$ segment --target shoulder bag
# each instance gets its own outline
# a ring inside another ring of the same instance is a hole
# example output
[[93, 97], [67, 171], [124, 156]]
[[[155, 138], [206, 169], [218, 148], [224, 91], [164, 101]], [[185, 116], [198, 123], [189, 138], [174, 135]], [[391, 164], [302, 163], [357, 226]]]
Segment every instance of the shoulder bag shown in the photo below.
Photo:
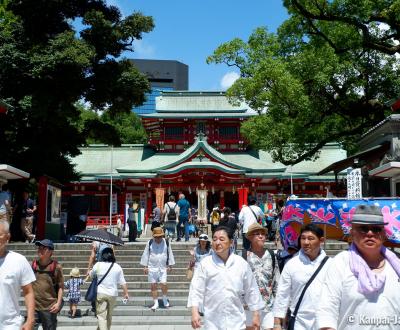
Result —
[[287, 330], [294, 330], [295, 323], [296, 321], [296, 317], [300, 306], [304, 295], [307, 289], [316, 277], [326, 262], [329, 258], [328, 256], [325, 256], [321, 263], [317, 269], [313, 274], [309, 280], [304, 287], [302, 291], [298, 301], [295, 307], [293, 314], [291, 314], [289, 320], [287, 328]]
[[99, 282], [97, 279], [97, 274], [95, 273], [92, 279], [92, 281], [85, 295], [85, 300], [91, 302], [95, 302], [97, 298], [97, 289], [98, 287], [108, 274], [113, 266], [114, 263], [113, 262], [105, 274], [100, 280]]

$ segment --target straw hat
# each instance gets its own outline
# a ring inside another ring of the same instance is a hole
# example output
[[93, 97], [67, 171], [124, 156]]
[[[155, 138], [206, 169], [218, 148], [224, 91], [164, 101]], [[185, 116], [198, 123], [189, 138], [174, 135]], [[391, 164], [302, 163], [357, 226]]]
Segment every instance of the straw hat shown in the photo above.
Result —
[[153, 233], [152, 236], [155, 237], [160, 237], [164, 236], [164, 232], [162, 228], [161, 227], [157, 227], [153, 229]]
[[80, 271], [79, 269], [75, 267], [75, 268], [72, 269], [70, 273], [70, 276], [73, 277], [80, 277]]
[[267, 234], [268, 230], [257, 223], [252, 223], [248, 228], [248, 230], [246, 234], [246, 238], [247, 238], [252, 235], [255, 231], [261, 231]]

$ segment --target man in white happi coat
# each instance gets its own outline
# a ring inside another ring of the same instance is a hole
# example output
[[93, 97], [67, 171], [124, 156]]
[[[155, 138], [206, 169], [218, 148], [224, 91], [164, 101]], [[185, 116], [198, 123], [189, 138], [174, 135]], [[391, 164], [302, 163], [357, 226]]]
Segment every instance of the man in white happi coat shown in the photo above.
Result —
[[[309, 224], [302, 227], [300, 233], [300, 241], [301, 249], [284, 267], [279, 280], [277, 293], [275, 299], [273, 310], [274, 316], [274, 330], [282, 330], [283, 322], [289, 307], [292, 317], [301, 294], [306, 284], [324, 260], [326, 256], [325, 251], [321, 247], [325, 239], [323, 230], [314, 224]], [[326, 273], [327, 266], [331, 260], [327, 258], [326, 263], [307, 289], [302, 300], [295, 318], [294, 325], [294, 330], [312, 330], [317, 329], [315, 314], [316, 310], [321, 298], [321, 291]]]
[[400, 260], [395, 254], [383, 246], [386, 236], [384, 229], [385, 223], [379, 206], [362, 204], [357, 207], [351, 221], [351, 234], [353, 243], [348, 251], [341, 252], [333, 259], [326, 276], [317, 313], [317, 321], [319, 329], [330, 330], [370, 330], [375, 329], [396, 330], [400, 329]]

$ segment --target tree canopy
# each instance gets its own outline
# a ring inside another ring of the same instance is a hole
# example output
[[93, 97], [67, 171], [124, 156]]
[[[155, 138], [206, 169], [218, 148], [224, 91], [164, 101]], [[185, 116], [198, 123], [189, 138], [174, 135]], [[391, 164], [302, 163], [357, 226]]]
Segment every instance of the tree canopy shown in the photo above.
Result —
[[76, 177], [74, 170], [68, 158], [79, 153], [78, 147], [85, 143], [89, 131], [98, 138], [104, 136], [111, 143], [119, 144], [120, 138], [112, 133], [114, 125], [106, 125], [95, 117], [84, 122], [85, 127], [79, 127], [81, 111], [77, 105], [80, 101], [88, 103], [93, 110], [104, 112], [110, 118], [128, 118], [132, 108], [143, 103], [145, 94], [150, 88], [147, 78], [136, 69], [130, 60], [120, 57], [125, 51], [133, 51], [133, 41], [142, 38], [143, 33], [150, 32], [154, 26], [152, 17], [142, 15], [139, 11], [123, 18], [117, 7], [108, 5], [102, 0], [26, 0], [22, 1], [6, 0], [0, 4], [0, 98], [12, 106], [6, 115], [0, 115], [0, 142], [1, 148], [0, 161], [16, 166], [31, 173], [35, 177], [46, 174], [64, 181]]
[[[107, 112], [100, 114], [81, 104], [78, 105], [81, 111], [81, 119], [78, 123], [79, 130], [86, 138], [86, 144], [95, 144], [104, 143], [116, 145], [123, 144], [141, 144], [147, 142], [147, 135], [139, 117], [134, 112], [120, 113], [113, 115]], [[102, 135], [98, 133], [102, 131]]]
[[240, 69], [240, 77], [227, 92], [232, 101], [245, 101], [260, 114], [242, 125], [242, 132], [255, 147], [269, 151], [274, 159], [288, 165], [318, 157], [318, 150], [329, 142], [338, 142], [349, 151], [354, 151], [359, 137], [388, 114], [387, 101], [399, 96], [400, 88], [399, 62], [396, 56], [400, 48], [400, 0], [283, 0], [290, 17], [281, 25], [276, 33], [270, 33], [263, 27], [257, 28], [246, 42], [238, 38], [219, 46], [207, 60], [210, 63], [223, 63]]

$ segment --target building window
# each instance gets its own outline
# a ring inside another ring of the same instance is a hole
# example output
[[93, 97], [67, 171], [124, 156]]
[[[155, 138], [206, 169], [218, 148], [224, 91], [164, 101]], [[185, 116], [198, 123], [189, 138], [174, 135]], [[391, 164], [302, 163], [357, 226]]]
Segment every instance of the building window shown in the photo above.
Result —
[[238, 127], [234, 126], [224, 126], [219, 128], [219, 134], [220, 138], [231, 139], [236, 139], [238, 134]]
[[182, 127], [165, 127], [165, 139], [183, 139], [184, 132], [184, 128]]
[[205, 122], [197, 122], [196, 125], [196, 134], [197, 134], [201, 133], [206, 134], [206, 127]]

